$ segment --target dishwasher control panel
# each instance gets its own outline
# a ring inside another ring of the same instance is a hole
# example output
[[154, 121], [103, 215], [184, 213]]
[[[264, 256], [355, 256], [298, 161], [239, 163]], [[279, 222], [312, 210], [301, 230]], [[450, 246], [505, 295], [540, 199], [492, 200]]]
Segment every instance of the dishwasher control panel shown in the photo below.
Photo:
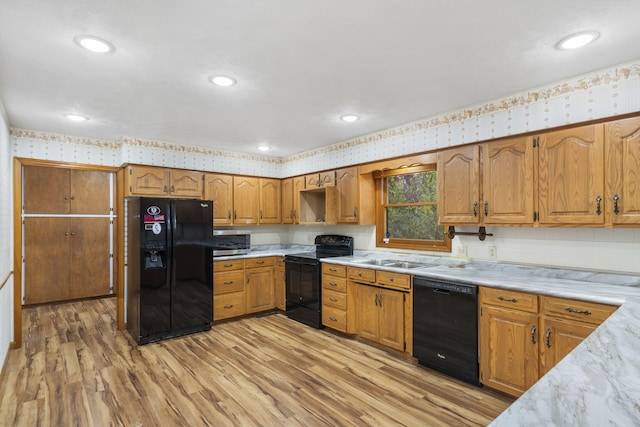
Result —
[[452, 292], [473, 295], [477, 295], [477, 286], [473, 285], [467, 285], [448, 282], [444, 282], [422, 277], [414, 277], [413, 282], [414, 286], [423, 286], [435, 289], [444, 290]]

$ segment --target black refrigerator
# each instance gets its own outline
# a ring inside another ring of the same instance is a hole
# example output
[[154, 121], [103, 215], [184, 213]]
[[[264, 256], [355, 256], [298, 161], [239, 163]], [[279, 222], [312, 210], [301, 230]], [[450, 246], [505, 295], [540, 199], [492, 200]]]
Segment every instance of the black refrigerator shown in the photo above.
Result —
[[127, 220], [127, 328], [138, 345], [210, 329], [213, 318], [213, 202], [203, 200], [130, 197], [126, 199]]

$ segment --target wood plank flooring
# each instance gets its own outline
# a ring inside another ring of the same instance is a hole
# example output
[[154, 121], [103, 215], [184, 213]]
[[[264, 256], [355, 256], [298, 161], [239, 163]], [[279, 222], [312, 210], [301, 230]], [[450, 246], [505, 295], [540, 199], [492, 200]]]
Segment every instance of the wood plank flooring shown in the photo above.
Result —
[[114, 297], [23, 309], [24, 346], [10, 352], [0, 388], [0, 426], [395, 426], [451, 426], [486, 425], [512, 402], [510, 398], [454, 380], [416, 364], [413, 360], [325, 331], [319, 331], [291, 320], [280, 314], [245, 319], [215, 325], [211, 331], [137, 347], [125, 331], [116, 331]]

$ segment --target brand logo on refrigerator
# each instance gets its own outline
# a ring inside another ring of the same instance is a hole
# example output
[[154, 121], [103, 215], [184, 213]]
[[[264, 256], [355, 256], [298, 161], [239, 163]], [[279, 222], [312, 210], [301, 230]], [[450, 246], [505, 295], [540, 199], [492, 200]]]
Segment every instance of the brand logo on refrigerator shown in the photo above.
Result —
[[160, 207], [154, 205], [147, 207], [147, 213], [151, 215], [156, 215], [160, 214], [161, 210]]

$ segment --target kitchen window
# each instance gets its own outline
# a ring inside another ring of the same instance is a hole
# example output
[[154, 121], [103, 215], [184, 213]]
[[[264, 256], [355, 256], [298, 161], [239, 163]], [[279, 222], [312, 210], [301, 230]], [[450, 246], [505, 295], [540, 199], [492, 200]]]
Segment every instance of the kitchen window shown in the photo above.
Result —
[[451, 251], [451, 243], [444, 231], [444, 227], [437, 224], [438, 217], [437, 208], [438, 193], [436, 164], [431, 164], [376, 172], [376, 194], [379, 201], [376, 206], [376, 247], [437, 251]]

